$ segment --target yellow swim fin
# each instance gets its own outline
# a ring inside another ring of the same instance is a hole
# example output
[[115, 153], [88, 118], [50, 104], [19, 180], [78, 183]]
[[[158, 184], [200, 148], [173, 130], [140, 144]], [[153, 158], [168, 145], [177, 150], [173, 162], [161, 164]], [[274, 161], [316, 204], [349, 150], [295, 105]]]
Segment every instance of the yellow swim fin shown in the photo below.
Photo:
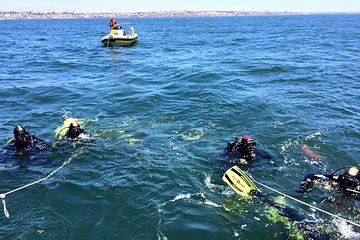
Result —
[[225, 173], [222, 178], [235, 192], [243, 196], [255, 195], [255, 194], [259, 192], [259, 191], [255, 185], [246, 174], [246, 173], [241, 170], [238, 166], [233, 166], [232, 168], [228, 169]]

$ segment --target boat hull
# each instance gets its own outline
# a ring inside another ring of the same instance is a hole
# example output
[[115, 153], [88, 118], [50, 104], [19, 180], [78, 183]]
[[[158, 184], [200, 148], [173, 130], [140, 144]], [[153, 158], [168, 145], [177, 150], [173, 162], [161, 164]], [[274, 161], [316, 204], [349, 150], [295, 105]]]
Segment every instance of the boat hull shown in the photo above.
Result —
[[113, 45], [122, 46], [130, 46], [137, 42], [138, 38], [137, 34], [120, 36], [116, 35], [109, 34], [104, 37], [103, 37], [101, 41], [104, 47], [105, 46], [115, 46]]

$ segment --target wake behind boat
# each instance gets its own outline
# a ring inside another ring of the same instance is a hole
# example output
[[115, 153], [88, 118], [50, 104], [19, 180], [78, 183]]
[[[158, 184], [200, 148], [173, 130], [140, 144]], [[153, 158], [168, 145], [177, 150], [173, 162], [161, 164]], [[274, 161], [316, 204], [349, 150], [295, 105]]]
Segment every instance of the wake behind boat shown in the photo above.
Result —
[[138, 37], [137, 33], [135, 33], [134, 27], [128, 22], [119, 23], [116, 27], [112, 28], [109, 34], [103, 37], [101, 41], [104, 47], [113, 46], [117, 46], [115, 45], [122, 46], [130, 46], [136, 42], [137, 42]]

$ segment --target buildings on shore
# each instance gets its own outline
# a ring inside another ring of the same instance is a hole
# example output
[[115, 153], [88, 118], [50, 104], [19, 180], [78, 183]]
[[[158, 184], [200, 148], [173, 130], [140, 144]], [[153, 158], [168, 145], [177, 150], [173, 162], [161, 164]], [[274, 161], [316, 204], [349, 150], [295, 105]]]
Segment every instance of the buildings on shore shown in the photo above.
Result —
[[[11, 19], [55, 19], [78, 18], [109, 18], [110, 16], [114, 16], [120, 18], [130, 18], [163, 17], [201, 17], [208, 16], [206, 17], [227, 16], [250, 16], [273, 15], [290, 15], [313, 14], [339, 14], [336, 12], [323, 13], [309, 12], [281, 12], [259, 11], [176, 11], [132, 12], [110, 13], [87, 13], [65, 12], [34, 12], [31, 11], [27, 12], [0, 12], [0, 20]], [[354, 14], [360, 12], [351, 12], [345, 14]]]

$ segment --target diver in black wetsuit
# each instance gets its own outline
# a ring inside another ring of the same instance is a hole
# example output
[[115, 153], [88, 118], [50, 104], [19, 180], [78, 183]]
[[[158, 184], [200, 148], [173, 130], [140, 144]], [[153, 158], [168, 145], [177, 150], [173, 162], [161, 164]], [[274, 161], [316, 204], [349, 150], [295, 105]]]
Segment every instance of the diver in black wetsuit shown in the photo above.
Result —
[[[260, 202], [264, 203], [268, 206], [276, 209], [277, 211], [269, 210], [270, 217], [273, 215], [279, 220], [285, 223], [287, 227], [292, 228], [292, 226], [296, 226], [295, 227], [292, 232], [294, 239], [304, 239], [303, 233], [310, 239], [322, 239], [320, 240], [330, 239], [330, 236], [325, 232], [323, 232], [315, 226], [313, 222], [309, 221], [304, 217], [300, 215], [293, 209], [285, 205], [282, 205], [278, 203], [257, 188], [252, 181], [252, 176], [248, 173], [243, 172], [238, 166], [233, 166], [224, 173], [223, 179], [234, 191], [243, 196], [253, 196], [257, 198]], [[277, 214], [285, 218], [277, 218]], [[301, 232], [301, 236], [297, 235]]]
[[[325, 182], [333, 189], [338, 189], [342, 191], [347, 194], [352, 194], [360, 197], [360, 171], [358, 167], [345, 167], [339, 169], [335, 171], [331, 174], [320, 174], [314, 173], [306, 175], [302, 181], [297, 191], [301, 193], [307, 193], [309, 188], [313, 182]], [[336, 175], [336, 173], [341, 170], [345, 170], [340, 174]]]
[[244, 136], [240, 138], [240, 137], [236, 136], [233, 141], [227, 143], [227, 147], [225, 149], [225, 155], [229, 157], [230, 159], [234, 159], [236, 160], [231, 160], [236, 163], [238, 162], [242, 164], [247, 164], [252, 161], [253, 161], [258, 158], [262, 158], [267, 160], [274, 168], [275, 164], [271, 155], [265, 151], [258, 149], [257, 150], [256, 144], [250, 136]]
[[90, 136], [81, 126], [78, 122], [74, 121], [69, 126], [68, 130], [65, 135], [65, 139], [69, 141], [73, 141], [80, 140], [89, 139], [90, 137]]
[[73, 119], [68, 119], [64, 121], [64, 125], [56, 130], [55, 132], [57, 140], [52, 146], [54, 147], [55, 146], [59, 144], [61, 145], [65, 145], [69, 144], [73, 145], [77, 145], [78, 143], [91, 142], [93, 141], [90, 134], [85, 131], [77, 120]]
[[36, 135], [31, 135], [25, 128], [19, 125], [15, 127], [13, 131], [14, 135], [14, 139], [10, 140], [5, 147], [5, 151], [8, 152], [8, 151], [12, 151], [17, 155], [24, 155], [29, 152], [33, 152], [42, 150], [47, 148], [48, 144], [43, 140], [36, 137], [34, 136]]
[[298, 227], [298, 229], [310, 239], [323, 240], [329, 240], [332, 238], [325, 232], [323, 232], [316, 227], [312, 222], [308, 220], [304, 217], [300, 216], [295, 210], [291, 208], [277, 203], [272, 199], [268, 197], [263, 193], [262, 192], [258, 192], [253, 196], [257, 196], [258, 200], [268, 205], [277, 209], [279, 214], [287, 218], [294, 224]]

